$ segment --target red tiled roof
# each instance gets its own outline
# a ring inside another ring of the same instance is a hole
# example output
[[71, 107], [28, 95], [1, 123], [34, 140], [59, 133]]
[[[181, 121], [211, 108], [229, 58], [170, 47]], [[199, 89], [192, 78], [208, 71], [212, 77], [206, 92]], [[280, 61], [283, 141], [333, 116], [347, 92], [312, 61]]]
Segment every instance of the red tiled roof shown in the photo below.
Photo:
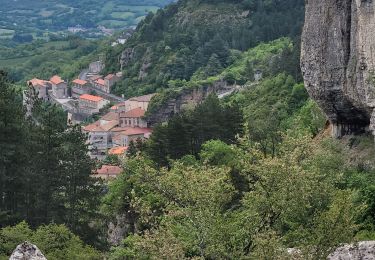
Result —
[[95, 172], [95, 174], [110, 175], [119, 175], [124, 170], [118, 166], [107, 165], [103, 165], [102, 167]]
[[99, 119], [103, 120], [108, 121], [118, 120], [118, 114], [115, 112], [110, 112], [106, 114]]
[[57, 85], [61, 83], [65, 83], [64, 82], [59, 76], [55, 75], [56, 76], [53, 76], [50, 80], [51, 83], [55, 85]]
[[97, 84], [105, 86], [105, 81], [102, 79], [100, 78], [95, 81]]
[[131, 101], [146, 102], [150, 102], [153, 96], [157, 95], [155, 94], [150, 94], [148, 95], [141, 96], [137, 97], [135, 97], [128, 99]]
[[87, 82], [87, 81], [79, 79], [76, 79], [72, 82], [79, 85], [83, 85], [82, 86], [88, 83]]
[[116, 76], [113, 74], [108, 74], [105, 78], [105, 79], [110, 80], [114, 77]]
[[99, 124], [95, 123], [88, 125], [84, 127], [83, 128], [84, 131], [89, 132], [93, 131], [93, 130], [99, 126]]
[[99, 102], [99, 101], [103, 100], [103, 98], [98, 96], [95, 96], [87, 94], [84, 94], [82, 95], [78, 98], [91, 101], [95, 102]]
[[125, 118], [139, 118], [144, 116], [145, 114], [145, 110], [144, 110], [140, 108], [136, 108], [129, 111], [125, 112], [124, 112], [120, 114], [120, 117]]
[[132, 127], [116, 127], [112, 129], [111, 128], [111, 132], [118, 132], [116, 133], [120, 132], [123, 132], [131, 128]]
[[93, 124], [88, 126], [84, 128], [85, 131], [90, 132], [106, 132], [110, 131], [118, 126], [119, 122], [120, 121], [114, 120], [112, 121], [110, 121], [104, 124], [100, 124], [100, 122], [98, 121]]
[[108, 152], [109, 155], [120, 155], [125, 154], [126, 150], [127, 152], [128, 147], [120, 146], [119, 147], [115, 147], [110, 149]]
[[39, 85], [40, 86], [46, 87], [48, 82], [48, 81], [43, 80], [35, 78], [32, 79], [27, 82], [28, 86], [29, 85], [31, 84], [33, 87], [34, 85], [34, 87]]
[[136, 135], [140, 135], [150, 133], [152, 132], [152, 130], [147, 128], [130, 128], [125, 131], [121, 133], [124, 135], [129, 136]]

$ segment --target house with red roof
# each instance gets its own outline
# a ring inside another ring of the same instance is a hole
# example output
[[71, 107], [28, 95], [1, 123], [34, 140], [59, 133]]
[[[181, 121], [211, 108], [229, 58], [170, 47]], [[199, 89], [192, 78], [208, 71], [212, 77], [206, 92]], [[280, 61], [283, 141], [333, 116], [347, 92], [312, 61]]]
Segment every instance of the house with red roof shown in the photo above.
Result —
[[46, 101], [50, 99], [49, 98], [48, 91], [52, 89], [52, 86], [50, 82], [45, 80], [43, 80], [36, 78], [30, 79], [32, 80], [26, 81], [30, 91], [30, 88], [33, 88], [39, 99], [42, 99]]
[[76, 79], [72, 81], [72, 97], [75, 98], [80, 98], [78, 97], [84, 94], [88, 94], [90, 91], [90, 85], [88, 81], [79, 79]]
[[88, 142], [90, 153], [90, 157], [98, 159], [104, 159], [107, 154], [108, 149], [113, 148], [113, 142], [112, 140], [113, 134], [112, 130], [118, 127], [118, 120], [106, 121], [98, 120], [96, 122], [86, 126], [83, 129], [84, 132], [88, 134], [88, 138], [87, 142]]
[[113, 139], [113, 144], [118, 146], [121, 147], [128, 147], [132, 141], [135, 142], [138, 140], [142, 140], [143, 141], [149, 138], [152, 133], [152, 130], [148, 128], [140, 128], [136, 127], [138, 128], [129, 128], [123, 131], [117, 133], [113, 136], [112, 141]]
[[122, 168], [118, 166], [108, 165], [101, 165], [103, 166], [92, 173], [94, 174], [90, 175], [95, 178], [101, 178], [104, 180], [111, 180], [117, 178], [123, 171], [123, 169]]
[[93, 115], [91, 114], [99, 113], [100, 109], [101, 109], [111, 102], [101, 97], [88, 94], [84, 94], [79, 97], [78, 104], [80, 113], [88, 114]]
[[126, 155], [126, 153], [128, 149], [128, 147], [122, 146], [117, 146], [119, 147], [114, 147], [110, 149], [109, 148], [108, 155], [122, 156]]
[[140, 108], [144, 110], [145, 111], [147, 111], [149, 103], [151, 102], [151, 100], [155, 94], [147, 94], [149, 95], [145, 95], [131, 98], [122, 103], [118, 104], [117, 105], [118, 112], [119, 111], [125, 112], [133, 109]]
[[128, 111], [124, 112], [120, 112], [119, 115], [120, 125], [123, 127], [139, 127], [143, 128], [147, 127], [147, 123], [143, 118], [145, 114], [145, 110], [141, 109], [143, 108], [137, 107], [139, 108], [132, 109]]
[[95, 79], [94, 84], [95, 88], [99, 89], [104, 92], [109, 93], [110, 93], [110, 88], [106, 83], [104, 79], [100, 78], [96, 80]]
[[108, 74], [104, 79], [106, 85], [110, 88], [117, 82], [121, 79], [115, 74]]
[[57, 74], [50, 79], [50, 82], [52, 86], [52, 94], [54, 98], [61, 99], [66, 98], [69, 96], [68, 93], [67, 83], [63, 80]]

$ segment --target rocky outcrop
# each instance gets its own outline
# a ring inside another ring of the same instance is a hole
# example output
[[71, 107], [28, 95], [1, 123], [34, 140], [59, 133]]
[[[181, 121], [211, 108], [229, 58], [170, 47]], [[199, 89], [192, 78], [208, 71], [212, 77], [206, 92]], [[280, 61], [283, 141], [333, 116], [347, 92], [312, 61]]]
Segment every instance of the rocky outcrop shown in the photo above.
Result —
[[328, 260], [375, 260], [375, 241], [363, 241], [355, 244], [345, 245], [336, 249], [333, 253], [328, 256]]
[[117, 215], [115, 219], [108, 223], [107, 242], [112, 246], [116, 246], [120, 245], [120, 244], [125, 237], [132, 233], [134, 233], [138, 230], [136, 222], [136, 216], [134, 212], [130, 210], [125, 213], [126, 214], [118, 215]]
[[186, 89], [182, 90], [179, 94], [168, 100], [160, 107], [156, 111], [152, 111], [152, 113], [146, 117], [149, 127], [159, 123], [168, 121], [173, 115], [178, 113], [185, 108], [188, 107], [194, 106], [202, 102], [209, 94], [214, 93], [220, 97], [224, 93], [230, 93], [236, 89], [236, 86], [228, 85], [226, 81], [218, 81], [213, 84], [192, 89]]
[[46, 258], [38, 248], [34, 245], [28, 242], [24, 242], [16, 247], [16, 248], [13, 252], [9, 260], [47, 260]]
[[347, 134], [355, 134], [370, 130], [375, 132], [375, 87], [374, 83], [375, 61], [375, 12], [375, 1], [369, 0], [306, 0], [306, 15], [302, 39], [301, 65], [306, 87], [312, 98], [316, 100], [327, 116], [333, 126], [333, 136], [340, 137]]
[[129, 65], [129, 63], [133, 60], [134, 54], [134, 49], [132, 48], [127, 48], [122, 52], [120, 57], [119, 60], [121, 68], [122, 71], [125, 67]]

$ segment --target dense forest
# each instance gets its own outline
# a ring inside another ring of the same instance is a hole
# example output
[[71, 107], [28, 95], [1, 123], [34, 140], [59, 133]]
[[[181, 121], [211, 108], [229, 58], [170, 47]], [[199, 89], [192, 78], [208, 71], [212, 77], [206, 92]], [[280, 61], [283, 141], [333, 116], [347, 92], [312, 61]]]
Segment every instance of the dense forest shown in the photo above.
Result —
[[[134, 58], [124, 68], [125, 78], [113, 91], [129, 95], [159, 91], [150, 105], [150, 114], [167, 99], [187, 88], [197, 88], [221, 80], [240, 86], [238, 90], [223, 98], [211, 95], [195, 107], [188, 107], [167, 122], [156, 125], [148, 142], [131, 142], [126, 158], [109, 157], [103, 162], [122, 166], [124, 172], [115, 180], [106, 184], [89, 176], [102, 164], [89, 158], [85, 135], [79, 126], [67, 126], [64, 112], [56, 106], [32, 99], [35, 106], [27, 118], [22, 103], [22, 90], [13, 83], [14, 74], [0, 73], [0, 259], [7, 259], [17, 245], [26, 240], [36, 244], [49, 259], [202, 259], [289, 259], [288, 248], [297, 249], [299, 259], [325, 259], [332, 250], [342, 243], [375, 239], [375, 168], [373, 138], [365, 135], [334, 140], [330, 138], [325, 116], [305, 91], [299, 67], [299, 38], [303, 17], [303, 1], [277, 0], [214, 1], [182, 0], [148, 16], [139, 26], [125, 47], [107, 48], [96, 46], [87, 56], [106, 53], [107, 70], [119, 70], [118, 55], [126, 48], [134, 49]], [[122, 223], [123, 235], [114, 241], [108, 229]], [[144, 78], [139, 79], [139, 70], [145, 62], [151, 64], [144, 72]], [[257, 80], [254, 76], [259, 70], [263, 76]], [[80, 49], [72, 47], [72, 53]]]

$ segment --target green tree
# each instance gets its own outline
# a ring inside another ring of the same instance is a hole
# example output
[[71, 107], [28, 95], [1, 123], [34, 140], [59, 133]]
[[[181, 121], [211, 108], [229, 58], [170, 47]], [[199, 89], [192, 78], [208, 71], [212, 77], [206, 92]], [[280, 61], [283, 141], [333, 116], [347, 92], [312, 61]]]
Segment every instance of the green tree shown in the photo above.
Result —
[[28, 141], [26, 129], [30, 126], [24, 119], [24, 113], [21, 102], [21, 97], [16, 92], [14, 88], [7, 79], [7, 75], [2, 71], [0, 71], [0, 223], [0, 227], [9, 224], [19, 221], [26, 215], [25, 204], [25, 195], [26, 183], [25, 179], [29, 176], [25, 170], [28, 153], [27, 149]]
[[101, 253], [91, 247], [84, 244], [79, 237], [75, 235], [67, 228], [63, 225], [50, 224], [50, 225], [39, 227], [36, 231], [31, 230], [26, 222], [22, 222], [17, 225], [0, 229], [0, 259], [3, 260], [8, 259], [15, 247], [25, 241], [29, 241], [37, 246], [48, 259], [66, 259], [70, 260], [77, 259], [102, 259]]

